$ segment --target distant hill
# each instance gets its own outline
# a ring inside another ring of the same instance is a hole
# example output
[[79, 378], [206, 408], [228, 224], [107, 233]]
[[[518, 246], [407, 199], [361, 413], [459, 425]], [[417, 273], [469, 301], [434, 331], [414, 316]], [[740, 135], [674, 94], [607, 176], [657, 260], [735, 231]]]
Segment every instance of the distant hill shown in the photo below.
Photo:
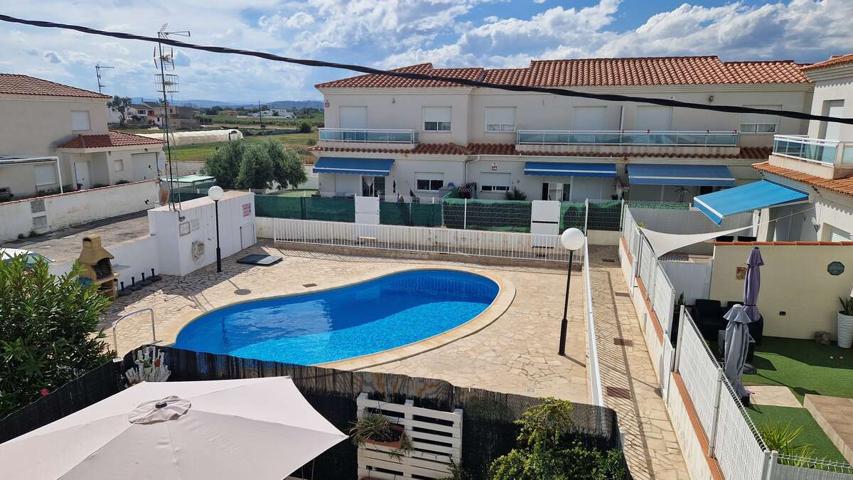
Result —
[[[227, 101], [196, 99], [175, 99], [174, 104], [180, 106], [191, 106], [199, 108], [209, 108], [214, 106], [231, 107], [238, 107], [242, 106], [251, 108], [257, 107], [257, 103], [234, 102]], [[280, 100], [262, 103], [270, 108], [286, 108], [290, 109], [305, 108], [314, 108], [323, 109], [323, 102], [315, 100]], [[145, 102], [157, 103], [156, 99], [144, 99]], [[134, 96], [133, 100], [135, 103], [143, 99]]]

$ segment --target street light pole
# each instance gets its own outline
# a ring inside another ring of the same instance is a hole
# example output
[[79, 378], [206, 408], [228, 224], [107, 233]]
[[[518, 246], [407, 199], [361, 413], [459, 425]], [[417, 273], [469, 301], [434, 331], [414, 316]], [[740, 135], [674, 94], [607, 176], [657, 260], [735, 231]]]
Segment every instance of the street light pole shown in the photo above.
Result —
[[565, 355], [565, 346], [567, 334], [568, 321], [567, 317], [569, 298], [572, 265], [573, 263], [573, 256], [574, 250], [569, 250], [569, 258], [565, 296], [563, 316], [561, 322], [559, 350], [559, 355]]
[[219, 222], [218, 203], [224, 197], [224, 192], [221, 187], [214, 185], [208, 189], [208, 197], [214, 202], [215, 208], [216, 245], [216, 253], [217, 273], [222, 273], [221, 258], [220, 239]]
[[578, 228], [569, 228], [563, 232], [559, 239], [564, 248], [569, 249], [569, 255], [563, 317], [561, 321], [560, 334], [560, 340], [558, 352], [561, 356], [565, 356], [565, 346], [567, 334], [568, 320], [567, 316], [568, 308], [571, 276], [573, 261], [573, 252], [583, 247], [586, 241], [584, 234]]

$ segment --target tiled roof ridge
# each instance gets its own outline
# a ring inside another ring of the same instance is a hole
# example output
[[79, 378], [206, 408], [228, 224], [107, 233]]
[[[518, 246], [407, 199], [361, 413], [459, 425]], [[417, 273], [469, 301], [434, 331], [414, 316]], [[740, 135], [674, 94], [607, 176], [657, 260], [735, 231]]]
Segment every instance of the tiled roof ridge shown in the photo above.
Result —
[[842, 194], [853, 196], [853, 177], [849, 177], [836, 179], [827, 179], [790, 169], [770, 164], [768, 161], [753, 164], [754, 169], [804, 183], [814, 187], [822, 188]]
[[104, 148], [130, 146], [145, 145], [158, 145], [164, 142], [160, 140], [133, 134], [110, 130], [106, 133], [90, 134], [79, 134], [57, 148], [78, 148], [82, 149], [89, 148]]
[[853, 63], [853, 53], [846, 53], [848, 54], [836, 55], [832, 55], [829, 59], [800, 67], [802, 71], [811, 71], [851, 63]]
[[0, 72], [0, 77], [15, 78], [19, 78], [37, 82], [43, 82], [60, 89], [70, 89], [81, 94], [75, 95], [71, 94], [65, 95], [58, 93], [54, 94], [40, 93], [20, 93], [26, 95], [60, 96], [68, 96], [88, 98], [111, 98], [110, 96], [89, 90], [44, 79], [24, 74], [10, 73], [6, 73]]

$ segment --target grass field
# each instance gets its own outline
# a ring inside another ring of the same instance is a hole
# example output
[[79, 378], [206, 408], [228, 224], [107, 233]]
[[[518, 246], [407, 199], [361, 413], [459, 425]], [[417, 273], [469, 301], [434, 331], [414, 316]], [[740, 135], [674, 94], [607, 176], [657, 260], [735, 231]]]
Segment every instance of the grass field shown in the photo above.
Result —
[[745, 385], [783, 385], [789, 387], [802, 403], [805, 394], [810, 393], [840, 397], [853, 398], [853, 350], [839, 348], [835, 345], [818, 345], [814, 341], [773, 337], [764, 337], [761, 345], [757, 347], [754, 360], [752, 364], [757, 370], [756, 374], [742, 376]]
[[[303, 155], [309, 155], [306, 150], [312, 140], [316, 142], [318, 133], [314, 131], [310, 133], [298, 133], [275, 135], [258, 135], [245, 137], [246, 142], [259, 142], [267, 140], [273, 140], [278, 141], [287, 146], [302, 151]], [[224, 143], [213, 143], [172, 147], [172, 159], [177, 162], [186, 161], [205, 161], [217, 148]]]
[[[288, 126], [296, 126], [303, 122], [306, 122], [313, 126], [317, 126], [322, 124], [324, 120], [323, 112], [316, 112], [315, 114], [294, 119], [285, 119], [280, 117], [270, 116], [263, 116], [263, 122], [265, 125]], [[197, 116], [207, 123], [215, 125], [237, 125], [241, 126], [248, 125], [260, 125], [262, 119], [251, 117], [241, 117], [225, 115], [202, 115]]]
[[815, 448], [815, 457], [828, 459], [833, 461], [846, 462], [842, 455], [832, 443], [808, 411], [804, 408], [781, 407], [775, 406], [753, 405], [746, 410], [758, 428], [765, 424], [775, 423], [784, 425], [789, 424], [795, 428], [802, 426], [802, 430], [797, 440], [797, 444], [808, 444]]

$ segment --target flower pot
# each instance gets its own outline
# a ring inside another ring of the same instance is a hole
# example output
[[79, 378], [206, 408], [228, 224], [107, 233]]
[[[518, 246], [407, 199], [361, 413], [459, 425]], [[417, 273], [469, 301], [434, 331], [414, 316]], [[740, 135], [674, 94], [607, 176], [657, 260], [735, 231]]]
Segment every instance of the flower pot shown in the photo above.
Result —
[[378, 440], [369, 438], [364, 442], [374, 445], [388, 447], [396, 450], [401, 448], [404, 431], [405, 431], [404, 426], [396, 424], [392, 424], [390, 428], [393, 439], [389, 440]]
[[842, 348], [850, 348], [853, 343], [853, 315], [847, 315], [840, 312], [837, 315], [837, 330], [838, 346]]

